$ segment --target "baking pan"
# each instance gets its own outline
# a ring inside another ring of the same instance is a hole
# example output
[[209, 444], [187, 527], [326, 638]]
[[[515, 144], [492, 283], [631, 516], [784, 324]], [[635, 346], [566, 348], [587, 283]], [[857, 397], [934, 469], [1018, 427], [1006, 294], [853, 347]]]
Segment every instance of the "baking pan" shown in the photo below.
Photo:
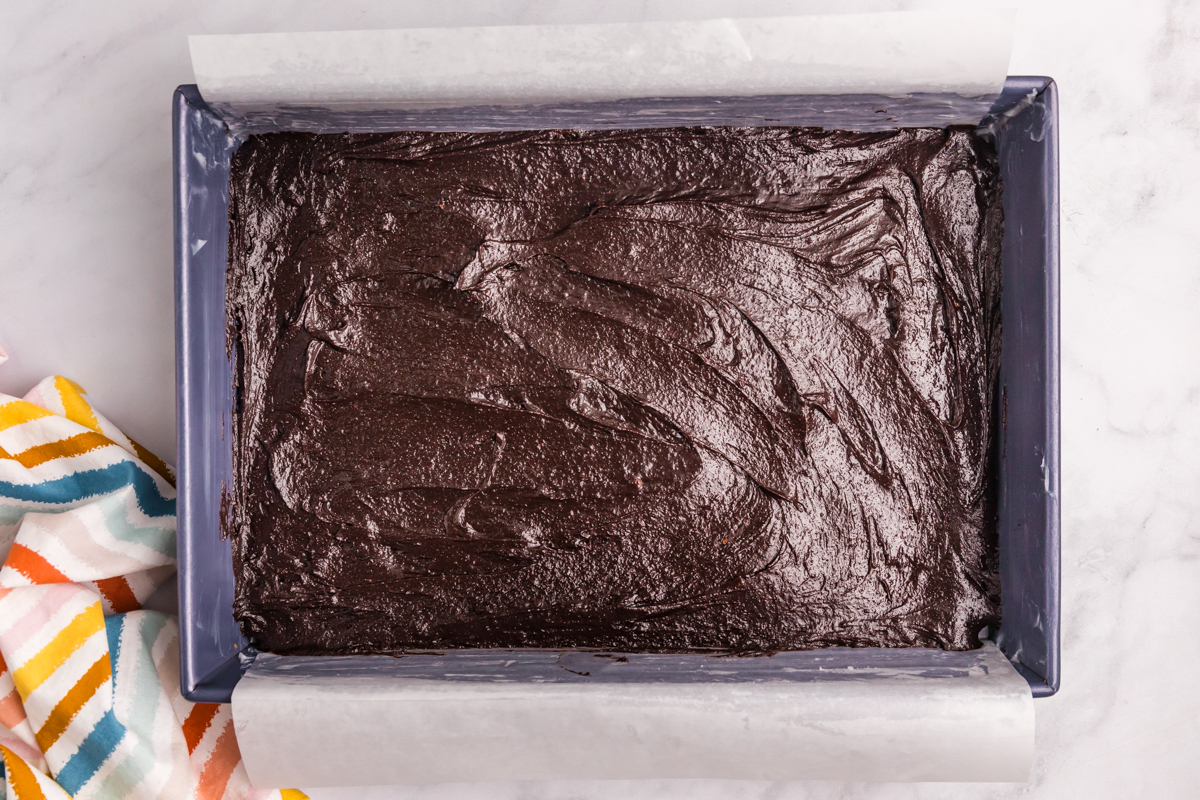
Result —
[[[906, 107], [894, 98], [773, 97], [756, 106], [753, 98], [700, 98], [629, 101], [550, 107], [489, 108], [476, 114], [460, 109], [335, 116], [324, 110], [291, 109], [287, 113], [226, 121], [205, 103], [194, 84], [177, 88], [173, 100], [177, 411], [178, 421], [178, 535], [181, 680], [183, 695], [194, 702], [227, 702], [253, 652], [233, 617], [234, 578], [230, 543], [221, 537], [222, 490], [232, 475], [232, 377], [224, 336], [230, 160], [245, 133], [272, 130], [484, 130], [565, 127], [653, 127], [690, 124], [809, 124], [831, 104], [849, 114], [877, 114], [878, 127], [930, 124], [928, 99]], [[997, 439], [1000, 570], [1003, 622], [991, 636], [1028, 682], [1035, 698], [1053, 694], [1059, 687], [1059, 239], [1056, 84], [1046, 77], [1010, 77], [982, 127], [996, 142], [1004, 188], [1005, 229], [1002, 247], [1002, 355]], [[886, 664], [898, 657], [893, 650], [836, 648], [810, 655], [790, 654], [789, 659], [840, 659], [850, 665]], [[946, 654], [913, 648], [904, 658], [935, 661]], [[759, 669], [758, 659], [725, 660], [726, 667]], [[450, 665], [457, 655], [450, 650], [442, 660]]]

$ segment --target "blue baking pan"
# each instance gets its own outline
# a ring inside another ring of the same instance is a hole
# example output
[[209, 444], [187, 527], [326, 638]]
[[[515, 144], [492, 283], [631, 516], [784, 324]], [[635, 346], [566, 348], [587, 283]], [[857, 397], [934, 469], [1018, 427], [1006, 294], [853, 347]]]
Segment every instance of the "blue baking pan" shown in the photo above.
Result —
[[[179, 591], [182, 691], [193, 702], [227, 702], [253, 653], [233, 617], [234, 580], [230, 543], [221, 537], [222, 490], [232, 476], [232, 378], [225, 340], [225, 296], [229, 163], [242, 135], [271, 130], [485, 130], [569, 127], [654, 127], [691, 124], [818, 125], [855, 128], [930, 125], [954, 115], [953, 104], [934, 96], [902, 100], [872, 96], [660, 99], [535, 107], [334, 113], [320, 109], [269, 109], [250, 116], [223, 115], [207, 105], [194, 85], [177, 88], [173, 101], [178, 469]], [[1010, 77], [982, 127], [996, 140], [1004, 186], [1001, 412], [998, 418], [999, 537], [1003, 622], [991, 635], [1039, 697], [1053, 694], [1059, 687], [1060, 570], [1059, 451], [1059, 225], [1056, 86], [1048, 77]], [[888, 663], [896, 654], [869, 648], [844, 654], [854, 664]], [[727, 667], [752, 660], [735, 659]]]

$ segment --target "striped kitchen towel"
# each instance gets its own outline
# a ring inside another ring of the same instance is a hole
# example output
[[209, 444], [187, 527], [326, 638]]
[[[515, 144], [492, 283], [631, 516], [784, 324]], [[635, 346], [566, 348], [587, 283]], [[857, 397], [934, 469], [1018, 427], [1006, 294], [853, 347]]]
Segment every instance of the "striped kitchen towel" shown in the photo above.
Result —
[[252, 790], [242, 767], [228, 705], [189, 703], [180, 695], [178, 677], [178, 627], [172, 615], [140, 608], [175, 570], [175, 491], [172, 470], [93, 409], [79, 386], [59, 376], [44, 380], [22, 400], [0, 394], [0, 642], [0, 751], [8, 800], [164, 798], [234, 799], [303, 798], [296, 790]]

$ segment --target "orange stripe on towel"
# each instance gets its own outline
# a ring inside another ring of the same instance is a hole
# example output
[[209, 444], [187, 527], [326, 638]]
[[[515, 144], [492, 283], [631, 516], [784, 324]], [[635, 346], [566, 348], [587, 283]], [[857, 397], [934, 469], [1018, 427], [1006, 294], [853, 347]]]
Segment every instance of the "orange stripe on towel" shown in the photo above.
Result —
[[14, 688], [8, 695], [0, 699], [0, 724], [12, 731], [27, 718], [18, 691]]
[[27, 468], [31, 468], [54, 459], [70, 457], [86, 453], [104, 446], [115, 445], [111, 440], [99, 433], [89, 431], [56, 441], [35, 446], [14, 455], [13, 458]]
[[219, 710], [219, 704], [213, 703], [196, 703], [183, 724], [182, 729], [188, 749], [190, 755], [199, 744], [204, 734]]
[[157, 473], [174, 488], [176, 484], [174, 476], [169, 466], [161, 459], [134, 440], [130, 439], [130, 442], [138, 458]]
[[108, 602], [112, 609], [114, 614], [120, 614], [140, 609], [141, 604], [134, 594], [125, 576], [116, 576], [94, 581], [96, 587]]
[[67, 729], [71, 721], [79, 711], [111, 677], [111, 661], [107, 653], [98, 659], [55, 706], [35, 736], [40, 747], [44, 753], [49, 751]]
[[240, 752], [238, 748], [233, 726], [233, 720], [228, 720], [200, 776], [196, 796], [202, 800], [219, 800], [223, 794], [231, 774], [240, 761]]
[[2, 757], [8, 773], [7, 778], [15, 796], [15, 800], [46, 800], [46, 796], [42, 790], [31, 768], [18, 756], [6, 747], [0, 745], [0, 757]]
[[69, 579], [37, 552], [20, 543], [13, 543], [4, 566], [9, 567], [22, 574], [34, 584], [45, 584], [67, 582]]

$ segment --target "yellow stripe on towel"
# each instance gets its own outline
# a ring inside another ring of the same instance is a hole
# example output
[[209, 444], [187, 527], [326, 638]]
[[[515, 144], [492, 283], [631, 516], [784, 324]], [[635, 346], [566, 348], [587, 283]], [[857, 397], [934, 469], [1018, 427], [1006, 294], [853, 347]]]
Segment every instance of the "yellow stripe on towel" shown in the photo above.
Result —
[[55, 381], [55, 387], [59, 394], [67, 418], [79, 424], [101, 433], [101, 429], [97, 418], [90, 405], [85, 399], [82, 387], [67, 378], [56, 376]]
[[104, 630], [105, 626], [101, 604], [97, 601], [79, 614], [58, 633], [41, 651], [12, 673], [14, 682], [19, 693], [24, 700], [93, 635]]
[[17, 400], [0, 406], [0, 431], [4, 430], [29, 421], [45, 417], [52, 416], [51, 412], [26, 401]]

